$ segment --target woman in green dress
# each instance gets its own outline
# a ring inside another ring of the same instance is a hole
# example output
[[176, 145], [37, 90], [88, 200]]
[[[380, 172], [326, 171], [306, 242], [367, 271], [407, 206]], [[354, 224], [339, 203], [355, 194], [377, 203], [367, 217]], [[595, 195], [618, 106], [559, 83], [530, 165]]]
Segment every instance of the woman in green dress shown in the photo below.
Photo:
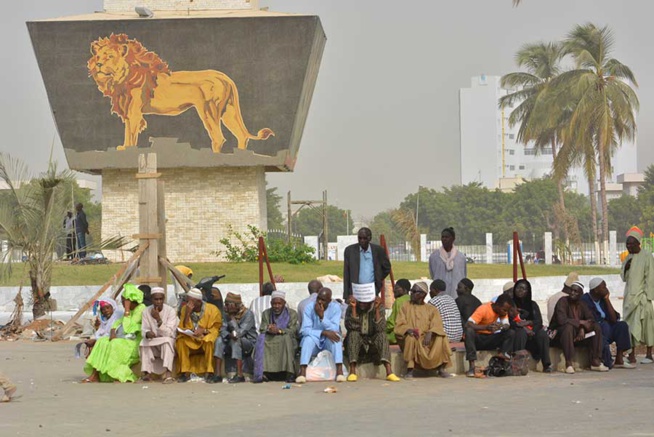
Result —
[[84, 371], [90, 376], [82, 382], [109, 382], [113, 381], [128, 382], [135, 382], [137, 377], [130, 368], [139, 361], [139, 345], [141, 341], [141, 332], [142, 314], [145, 307], [143, 303], [143, 292], [134, 285], [126, 283], [122, 295], [122, 304], [125, 310], [123, 317], [114, 322], [109, 337], [103, 337], [97, 340], [86, 362]]

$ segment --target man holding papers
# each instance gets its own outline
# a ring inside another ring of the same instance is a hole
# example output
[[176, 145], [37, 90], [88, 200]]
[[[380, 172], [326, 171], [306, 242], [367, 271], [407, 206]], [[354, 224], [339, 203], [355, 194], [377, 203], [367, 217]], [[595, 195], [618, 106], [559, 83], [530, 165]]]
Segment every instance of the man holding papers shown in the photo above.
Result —
[[374, 285], [375, 294], [378, 295], [383, 286], [383, 282], [390, 272], [391, 266], [389, 259], [385, 251], [381, 246], [370, 243], [372, 236], [371, 229], [364, 227], [358, 231], [358, 244], [354, 244], [347, 247], [344, 252], [343, 295], [343, 300], [347, 303], [352, 292], [353, 284], [365, 285], [370, 284]]

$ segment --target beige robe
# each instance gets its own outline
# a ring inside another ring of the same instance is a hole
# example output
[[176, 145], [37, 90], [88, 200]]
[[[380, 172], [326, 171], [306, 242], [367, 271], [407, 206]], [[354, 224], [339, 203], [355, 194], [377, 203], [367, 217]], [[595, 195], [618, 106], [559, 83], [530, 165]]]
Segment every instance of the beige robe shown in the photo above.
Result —
[[[158, 326], [157, 321], [152, 317], [151, 313], [153, 306], [147, 307], [142, 316], [142, 339], [139, 348], [142, 366], [141, 371], [156, 374], [162, 374], [167, 371], [174, 371], [175, 346], [175, 342], [177, 327], [179, 322], [176, 314], [176, 310], [165, 303], [159, 317], [163, 320], [161, 326]], [[156, 337], [152, 339], [146, 339], [147, 332], [151, 332], [155, 333]]]
[[[450, 362], [451, 351], [440, 314], [434, 306], [425, 304], [419, 305], [408, 302], [403, 305], [398, 313], [395, 324], [395, 334], [399, 341], [404, 340], [404, 358], [407, 363], [407, 367], [411, 369], [417, 367], [424, 369], [433, 369]], [[408, 329], [419, 329], [419, 339], [405, 335]], [[432, 332], [432, 339], [430, 344], [427, 348], [423, 344], [424, 337], [427, 332]]]

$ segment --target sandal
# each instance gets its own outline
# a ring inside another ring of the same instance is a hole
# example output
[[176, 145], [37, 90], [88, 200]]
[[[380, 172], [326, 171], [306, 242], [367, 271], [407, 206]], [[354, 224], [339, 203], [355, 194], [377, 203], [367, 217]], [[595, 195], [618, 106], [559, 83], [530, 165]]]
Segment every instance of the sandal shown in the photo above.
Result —
[[162, 382], [162, 384], [170, 384], [175, 382], [175, 378], [171, 377], [166, 377]]
[[93, 379], [92, 379], [89, 377], [86, 378], [81, 381], [81, 383], [96, 383], [97, 381]]

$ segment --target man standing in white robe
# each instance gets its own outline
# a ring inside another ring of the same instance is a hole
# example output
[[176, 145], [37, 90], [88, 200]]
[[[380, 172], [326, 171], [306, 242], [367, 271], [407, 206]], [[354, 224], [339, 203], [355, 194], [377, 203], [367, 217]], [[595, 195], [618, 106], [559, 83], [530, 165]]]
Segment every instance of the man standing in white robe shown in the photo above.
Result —
[[461, 280], [467, 277], [467, 268], [465, 255], [454, 246], [455, 236], [454, 228], [450, 227], [443, 230], [441, 234], [442, 247], [432, 253], [429, 259], [429, 266], [430, 274], [433, 280], [442, 279], [446, 284], [446, 288], [445, 293], [455, 299], [457, 298], [456, 288]]
[[165, 303], [165, 292], [163, 288], [155, 287], [151, 290], [152, 305], [143, 312], [142, 323], [142, 340], [139, 348], [142, 368], [142, 381], [151, 381], [151, 374], [163, 375], [163, 383], [168, 384], [174, 382], [172, 375], [174, 366], [176, 330], [179, 322], [175, 309]]

